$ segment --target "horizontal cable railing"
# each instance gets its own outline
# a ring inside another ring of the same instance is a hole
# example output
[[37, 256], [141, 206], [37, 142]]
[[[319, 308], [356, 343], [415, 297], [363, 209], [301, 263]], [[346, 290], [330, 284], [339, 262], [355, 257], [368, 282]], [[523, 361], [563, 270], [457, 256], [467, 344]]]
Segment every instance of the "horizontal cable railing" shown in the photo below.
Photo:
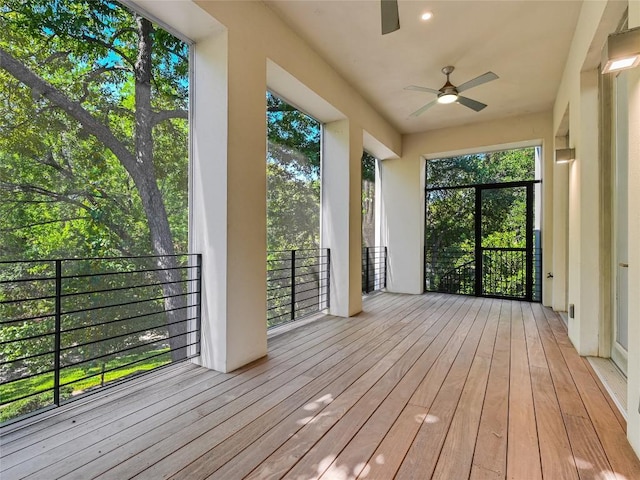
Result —
[[375, 247], [364, 247], [362, 251], [362, 292], [366, 294], [386, 288], [387, 274], [387, 247], [373, 246]]
[[296, 250], [267, 251], [267, 324], [269, 328], [280, 325], [328, 308], [330, 300], [330, 249], [300, 249]]
[[57, 406], [81, 395], [136, 374], [199, 355], [200, 348], [201, 257], [197, 253], [180, 255], [17, 261], [0, 261], [0, 421], [6, 421], [44, 408]]

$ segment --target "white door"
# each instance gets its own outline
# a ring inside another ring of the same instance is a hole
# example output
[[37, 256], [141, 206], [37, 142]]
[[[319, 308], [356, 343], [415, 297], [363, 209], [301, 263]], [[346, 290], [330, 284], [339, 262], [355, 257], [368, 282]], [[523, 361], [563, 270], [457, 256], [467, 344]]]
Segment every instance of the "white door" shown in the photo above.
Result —
[[614, 132], [613, 139], [615, 143], [614, 192], [614, 216], [613, 243], [615, 251], [613, 268], [615, 273], [614, 288], [615, 297], [612, 334], [611, 358], [626, 376], [627, 366], [628, 332], [628, 171], [628, 114], [627, 81], [626, 72], [621, 72], [616, 78], [614, 84]]

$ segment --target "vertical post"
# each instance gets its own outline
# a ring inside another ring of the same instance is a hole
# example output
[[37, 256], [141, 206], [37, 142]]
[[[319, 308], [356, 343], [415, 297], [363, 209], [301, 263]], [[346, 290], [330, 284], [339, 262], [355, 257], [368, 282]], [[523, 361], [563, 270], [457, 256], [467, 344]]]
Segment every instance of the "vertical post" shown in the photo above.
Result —
[[200, 356], [201, 350], [201, 327], [202, 305], [202, 254], [196, 254], [197, 274], [197, 279], [196, 286], [197, 290], [196, 299], [196, 354]]
[[387, 284], [387, 275], [388, 267], [387, 263], [388, 255], [387, 247], [385, 245], [384, 250], [384, 273], [383, 286], [386, 290]]
[[57, 407], [60, 403], [60, 361], [61, 339], [61, 297], [62, 289], [61, 285], [62, 277], [62, 260], [55, 260], [55, 306], [54, 321], [55, 323], [54, 330], [54, 403]]
[[291, 307], [290, 319], [293, 320], [295, 319], [295, 300], [296, 302], [295, 290], [296, 284], [295, 286], [296, 264], [295, 266], [296, 258], [295, 250], [291, 250], [291, 294], [290, 293], [291, 304], [290, 309]]
[[369, 247], [365, 247], [365, 293], [369, 293], [370, 292], [369, 283], [370, 277], [369, 279], [370, 272]]
[[474, 189], [475, 193], [475, 296], [482, 296], [483, 265], [482, 250], [482, 226], [481, 222], [482, 208], [482, 191], [477, 185]]
[[331, 278], [330, 279], [331, 272], [331, 260], [330, 249], [328, 248], [326, 249], [327, 257], [327, 261], [326, 284], [326, 294], [327, 298], [326, 303], [326, 308], [330, 308], [330, 304]]
[[532, 301], [533, 297], [533, 263], [534, 233], [534, 194], [534, 186], [532, 182], [527, 184], [526, 189], [526, 266], [525, 270], [526, 274], [526, 291], [525, 296], [527, 301]]

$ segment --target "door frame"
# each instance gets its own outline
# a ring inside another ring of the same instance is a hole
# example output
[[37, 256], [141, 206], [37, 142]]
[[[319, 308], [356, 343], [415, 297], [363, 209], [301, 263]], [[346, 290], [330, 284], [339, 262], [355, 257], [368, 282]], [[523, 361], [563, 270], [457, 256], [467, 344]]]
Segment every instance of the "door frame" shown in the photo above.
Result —
[[[540, 248], [540, 257], [538, 261], [539, 266], [536, 273], [534, 269], [534, 218], [535, 208], [534, 197], [536, 184], [542, 184], [541, 180], [527, 180], [498, 183], [457, 185], [453, 186], [431, 187], [425, 189], [425, 227], [427, 222], [428, 208], [428, 193], [434, 191], [466, 189], [473, 189], [475, 197], [474, 216], [475, 238], [474, 252], [475, 260], [475, 282], [474, 295], [480, 297], [512, 299], [528, 301], [541, 301], [541, 291], [538, 299], [534, 297], [534, 285], [536, 281], [535, 275], [538, 275], [537, 283], [541, 288], [541, 276], [542, 252]], [[483, 250], [495, 250], [490, 247], [482, 247], [482, 192], [488, 190], [508, 189], [509, 188], [526, 188], [526, 223], [525, 227], [526, 243], [524, 249], [516, 248], [512, 250], [525, 251], [525, 293], [524, 297], [485, 294], [483, 286]], [[424, 290], [429, 292], [427, 277], [427, 269], [424, 268]], [[423, 264], [426, 265], [428, 246], [425, 245]]]

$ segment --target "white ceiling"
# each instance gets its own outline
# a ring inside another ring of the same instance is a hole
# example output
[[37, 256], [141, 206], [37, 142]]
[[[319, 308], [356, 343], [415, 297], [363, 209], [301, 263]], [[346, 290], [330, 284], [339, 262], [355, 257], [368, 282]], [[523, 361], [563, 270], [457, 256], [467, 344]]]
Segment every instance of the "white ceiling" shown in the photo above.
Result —
[[[490, 120], [551, 109], [562, 74], [582, 2], [577, 0], [564, 1], [522, 0], [496, 1], [473, 0], [399, 1], [400, 30], [383, 36], [380, 29], [380, 5], [378, 0], [343, 1], [321, 0], [265, 0], [266, 4], [321, 55], [383, 115], [403, 134]], [[436, 105], [419, 117], [410, 117], [411, 113], [435, 98], [433, 94], [402, 90], [405, 86], [413, 84], [438, 89], [445, 83], [445, 76], [439, 71], [446, 65], [456, 66], [450, 80], [456, 86], [490, 70], [496, 73], [499, 79], [466, 91], [464, 95], [487, 104], [484, 110], [476, 112], [458, 104]], [[418, 18], [425, 11], [431, 11], [434, 17], [425, 23]]]

